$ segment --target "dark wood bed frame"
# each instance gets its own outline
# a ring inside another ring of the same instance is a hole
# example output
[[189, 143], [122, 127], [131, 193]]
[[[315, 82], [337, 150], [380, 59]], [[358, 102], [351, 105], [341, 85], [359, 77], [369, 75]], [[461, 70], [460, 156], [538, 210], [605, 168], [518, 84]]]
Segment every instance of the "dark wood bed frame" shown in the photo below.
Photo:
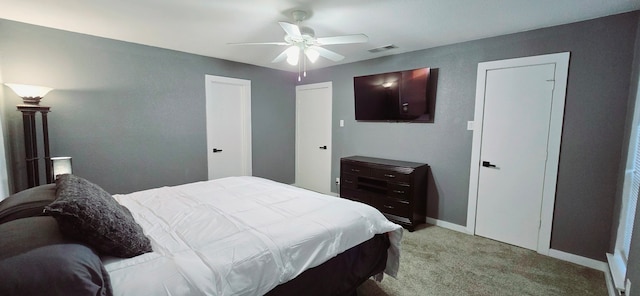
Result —
[[360, 244], [346, 251], [316, 267], [309, 269], [287, 283], [278, 286], [265, 295], [271, 296], [295, 296], [300, 295], [315, 296], [338, 295], [357, 295], [356, 290], [362, 283], [372, 276], [382, 272], [386, 268], [387, 253], [390, 243], [387, 234], [378, 234], [371, 239]]

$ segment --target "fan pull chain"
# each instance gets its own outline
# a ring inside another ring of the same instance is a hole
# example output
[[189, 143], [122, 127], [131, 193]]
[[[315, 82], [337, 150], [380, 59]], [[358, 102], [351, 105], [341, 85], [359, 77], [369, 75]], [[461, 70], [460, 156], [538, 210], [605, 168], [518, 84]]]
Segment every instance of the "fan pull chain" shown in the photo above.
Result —
[[301, 76], [300, 74], [301, 70], [299, 69], [301, 69], [301, 65], [302, 64], [298, 63], [298, 82], [302, 81], [301, 80]]
[[306, 61], [307, 59], [303, 51], [302, 55], [303, 59], [303, 77], [306, 77]]

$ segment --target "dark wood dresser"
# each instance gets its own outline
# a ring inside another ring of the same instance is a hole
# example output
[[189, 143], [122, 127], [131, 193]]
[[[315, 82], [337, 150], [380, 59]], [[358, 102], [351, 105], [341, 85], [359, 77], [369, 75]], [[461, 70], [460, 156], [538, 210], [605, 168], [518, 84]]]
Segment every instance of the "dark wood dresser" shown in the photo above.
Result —
[[429, 168], [428, 164], [359, 156], [341, 158], [341, 169], [340, 196], [346, 198], [368, 204], [378, 209], [392, 222], [400, 224], [412, 232], [418, 224], [425, 223], [426, 213], [427, 183], [427, 176]]

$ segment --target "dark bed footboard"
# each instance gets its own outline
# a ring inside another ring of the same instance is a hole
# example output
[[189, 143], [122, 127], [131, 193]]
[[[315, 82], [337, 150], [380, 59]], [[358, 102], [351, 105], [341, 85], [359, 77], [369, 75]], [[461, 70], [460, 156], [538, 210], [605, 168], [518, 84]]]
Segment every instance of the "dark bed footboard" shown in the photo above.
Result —
[[360, 244], [346, 251], [318, 266], [310, 269], [304, 272], [289, 282], [279, 285], [265, 295], [272, 296], [300, 295], [315, 296], [322, 296], [333, 295], [340, 296], [353, 295], [359, 285], [360, 285], [370, 277], [383, 271], [386, 267], [387, 255], [387, 251], [390, 245], [387, 234], [378, 234], [371, 239]]

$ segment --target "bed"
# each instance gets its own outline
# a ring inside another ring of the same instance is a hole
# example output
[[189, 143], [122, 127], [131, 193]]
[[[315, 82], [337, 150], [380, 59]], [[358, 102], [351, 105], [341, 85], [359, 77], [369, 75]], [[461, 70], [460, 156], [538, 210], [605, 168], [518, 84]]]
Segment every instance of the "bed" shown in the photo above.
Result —
[[58, 177], [55, 184], [36, 187], [16, 194], [0, 202], [0, 275], [0, 294], [52, 294], [81, 295], [76, 289], [88, 295], [353, 295], [360, 284], [371, 277], [381, 280], [384, 273], [396, 277], [399, 266], [401, 227], [388, 221], [381, 213], [369, 206], [344, 199], [321, 194], [257, 177], [233, 177], [141, 191], [123, 195], [110, 195], [93, 183], [72, 174]]

